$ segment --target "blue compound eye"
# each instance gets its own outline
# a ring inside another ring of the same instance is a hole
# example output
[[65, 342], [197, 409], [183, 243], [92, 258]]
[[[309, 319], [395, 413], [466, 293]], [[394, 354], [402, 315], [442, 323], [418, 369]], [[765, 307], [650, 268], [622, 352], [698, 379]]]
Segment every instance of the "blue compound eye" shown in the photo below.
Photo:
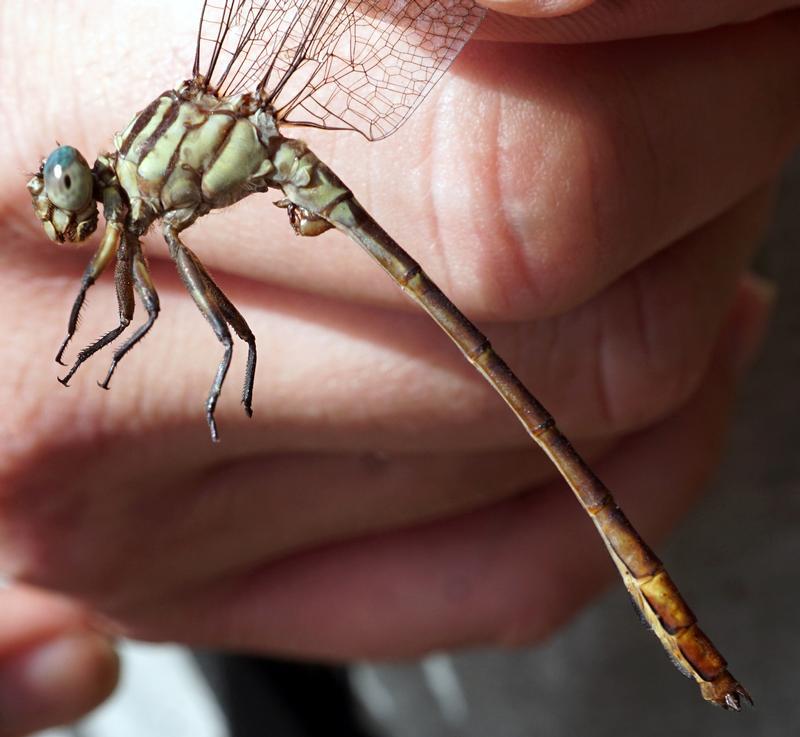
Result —
[[70, 146], [61, 146], [52, 152], [45, 162], [43, 172], [46, 195], [57, 208], [71, 212], [78, 212], [86, 208], [92, 200], [93, 184], [92, 172], [88, 164], [78, 150]]

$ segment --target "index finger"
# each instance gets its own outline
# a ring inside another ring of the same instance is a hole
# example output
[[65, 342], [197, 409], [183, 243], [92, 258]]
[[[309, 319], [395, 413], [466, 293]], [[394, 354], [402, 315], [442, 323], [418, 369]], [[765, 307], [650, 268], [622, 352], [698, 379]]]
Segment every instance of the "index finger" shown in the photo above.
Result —
[[693, 0], [652, 0], [646, 3], [621, 3], [604, 0], [479, 0], [490, 12], [478, 32], [478, 37], [491, 40], [550, 43], [582, 43], [694, 32], [724, 25], [742, 23], [798, 6], [798, 0], [721, 0], [717, 2], [697, 2]]

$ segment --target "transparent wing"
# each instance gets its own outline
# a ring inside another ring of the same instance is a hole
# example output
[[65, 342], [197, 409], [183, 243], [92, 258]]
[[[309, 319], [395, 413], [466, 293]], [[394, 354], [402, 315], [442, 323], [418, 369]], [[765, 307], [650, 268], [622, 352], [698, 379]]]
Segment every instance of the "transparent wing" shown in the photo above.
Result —
[[356, 130], [372, 141], [383, 138], [395, 131], [410, 115], [448, 67], [480, 23], [485, 11], [472, 0], [227, 0], [223, 3], [204, 1], [194, 68], [220, 96], [250, 91], [259, 94], [275, 108], [279, 120], [296, 125]]

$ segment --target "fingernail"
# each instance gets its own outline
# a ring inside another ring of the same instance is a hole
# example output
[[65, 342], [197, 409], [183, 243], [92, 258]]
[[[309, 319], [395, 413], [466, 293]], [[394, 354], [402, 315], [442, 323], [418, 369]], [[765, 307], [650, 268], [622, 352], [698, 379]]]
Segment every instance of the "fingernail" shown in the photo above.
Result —
[[544, 18], [561, 16], [581, 10], [594, 2], [594, 0], [487, 0], [497, 6], [498, 10], [503, 10], [504, 5], [514, 6], [514, 14], [529, 17], [539, 17]]
[[118, 678], [119, 664], [117, 655], [110, 640], [97, 633], [82, 633], [63, 636], [30, 650], [7, 659], [0, 664], [0, 737], [12, 737], [48, 727], [66, 724], [79, 718], [104, 700], [112, 692]]
[[730, 364], [737, 379], [741, 379], [748, 372], [758, 355], [763, 344], [777, 294], [777, 289], [775, 283], [759, 275], [750, 273], [744, 276], [740, 285], [738, 299], [732, 317], [732, 335], [729, 353]]

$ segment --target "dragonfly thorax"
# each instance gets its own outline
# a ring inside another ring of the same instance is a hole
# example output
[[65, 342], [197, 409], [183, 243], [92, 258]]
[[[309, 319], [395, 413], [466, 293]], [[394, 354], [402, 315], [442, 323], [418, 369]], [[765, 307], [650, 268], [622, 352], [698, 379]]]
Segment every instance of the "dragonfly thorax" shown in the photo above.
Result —
[[264, 109], [253, 95], [247, 94], [221, 99], [197, 86], [195, 81], [189, 81], [178, 89], [165, 92], [132, 119], [128, 125], [114, 140], [116, 151], [108, 159], [129, 202], [131, 222], [144, 226], [172, 211], [192, 212], [195, 218], [213, 209], [225, 207], [254, 192], [266, 189], [274, 167], [270, 159], [270, 151], [281, 138], [270, 111]]

